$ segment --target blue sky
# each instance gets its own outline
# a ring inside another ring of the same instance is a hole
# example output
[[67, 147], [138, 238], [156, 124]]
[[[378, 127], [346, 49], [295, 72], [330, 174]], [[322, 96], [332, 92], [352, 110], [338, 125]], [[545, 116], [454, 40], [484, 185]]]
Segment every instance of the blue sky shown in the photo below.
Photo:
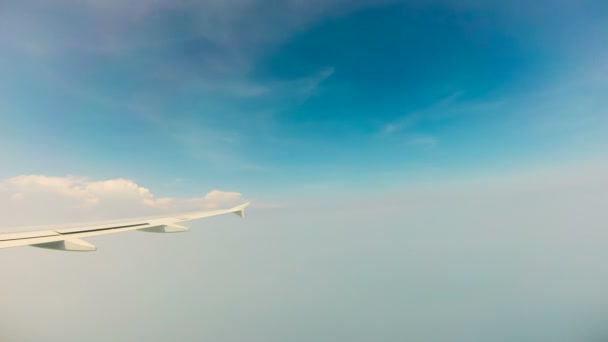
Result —
[[[144, 6], [113, 1], [51, 4], [10, 2], [3, 5], [0, 68], [2, 157], [4, 178], [19, 174], [84, 175], [95, 178], [125, 177], [181, 195], [198, 188], [226, 187], [252, 194], [294, 189], [297, 185], [334, 183], [349, 186], [355, 181], [361, 186], [389, 186], [393, 183], [440, 179], [524, 168], [536, 161], [599, 156], [606, 143], [605, 97], [608, 48], [602, 38], [608, 31], [604, 1], [556, 1], [549, 6], [518, 1], [509, 3], [436, 1], [425, 5], [404, 1], [324, 1], [280, 3], [241, 0], [227, 2], [179, 3], [160, 1]], [[184, 180], [176, 188], [174, 180]]]

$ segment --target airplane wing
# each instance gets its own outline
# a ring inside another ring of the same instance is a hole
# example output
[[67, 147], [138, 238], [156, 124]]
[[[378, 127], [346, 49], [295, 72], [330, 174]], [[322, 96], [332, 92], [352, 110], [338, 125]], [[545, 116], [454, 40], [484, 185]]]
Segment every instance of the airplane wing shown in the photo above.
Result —
[[28, 232], [6, 233], [0, 234], [0, 248], [5, 248], [23, 246], [28, 246], [67, 251], [95, 251], [96, 247], [81, 238], [134, 230], [146, 232], [165, 233], [185, 232], [189, 228], [178, 225], [178, 223], [214, 216], [232, 213], [244, 218], [244, 210], [250, 203], [244, 204], [228, 209], [209, 211], [202, 211], [166, 216], [125, 220], [102, 224], [95, 224], [71, 227], [57, 227], [43, 230]]

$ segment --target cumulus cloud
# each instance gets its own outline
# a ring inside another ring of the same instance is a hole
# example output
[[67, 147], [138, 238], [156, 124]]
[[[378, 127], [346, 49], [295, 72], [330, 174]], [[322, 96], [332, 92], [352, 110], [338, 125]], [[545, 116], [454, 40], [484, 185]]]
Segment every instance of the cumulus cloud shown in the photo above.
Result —
[[57, 177], [42, 175], [21, 175], [0, 181], [0, 214], [4, 222], [11, 224], [38, 224], [49, 223], [49, 220], [56, 222], [65, 222], [74, 220], [114, 218], [161, 213], [169, 211], [183, 211], [229, 207], [244, 201], [241, 193], [213, 190], [198, 198], [156, 197], [151, 190], [138, 184], [132, 180], [121, 178], [105, 180], [90, 180], [86, 178], [73, 176]]
[[203, 206], [210, 207], [217, 207], [223, 203], [233, 203], [242, 200], [242, 195], [237, 192], [226, 192], [218, 190], [213, 190], [205, 195], [202, 199]]

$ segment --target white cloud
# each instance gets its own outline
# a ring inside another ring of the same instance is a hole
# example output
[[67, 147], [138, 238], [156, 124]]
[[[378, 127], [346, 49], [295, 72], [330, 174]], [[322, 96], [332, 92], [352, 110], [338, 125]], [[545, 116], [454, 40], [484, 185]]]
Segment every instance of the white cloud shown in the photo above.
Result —
[[56, 177], [41, 175], [21, 175], [0, 181], [0, 216], [5, 224], [39, 224], [90, 219], [105, 219], [144, 215], [171, 211], [175, 212], [226, 207], [244, 202], [242, 194], [238, 192], [227, 192], [219, 190], [214, 190], [199, 198], [185, 198], [157, 197], [147, 188], [143, 187], [132, 180], [120, 178], [97, 181], [75, 176]]
[[213, 190], [205, 195], [203, 198], [206, 206], [211, 207], [209, 206], [216, 207], [222, 203], [227, 203], [236, 202], [242, 199], [242, 194], [235, 192], [226, 192], [218, 190]]
[[238, 192], [233, 192], [217, 190], [212, 190], [202, 197], [183, 199], [175, 199], [172, 204], [172, 206], [182, 208], [190, 208], [187, 210], [194, 210], [194, 208], [217, 209], [224, 207], [229, 207], [244, 202], [242, 194]]

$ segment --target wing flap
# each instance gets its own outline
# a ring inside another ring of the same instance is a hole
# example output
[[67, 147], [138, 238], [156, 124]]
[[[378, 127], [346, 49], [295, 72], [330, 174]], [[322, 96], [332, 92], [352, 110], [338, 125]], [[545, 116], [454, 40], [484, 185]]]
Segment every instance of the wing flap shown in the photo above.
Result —
[[30, 245], [33, 247], [58, 250], [65, 251], [76, 251], [81, 252], [90, 251], [94, 251], [98, 248], [84, 240], [76, 239], [66, 239], [66, 240]]
[[161, 233], [168, 233], [185, 232], [189, 230], [189, 228], [187, 227], [176, 225], [158, 225], [160, 226], [155, 226], [144, 228], [137, 229], [140, 231], [146, 232]]

